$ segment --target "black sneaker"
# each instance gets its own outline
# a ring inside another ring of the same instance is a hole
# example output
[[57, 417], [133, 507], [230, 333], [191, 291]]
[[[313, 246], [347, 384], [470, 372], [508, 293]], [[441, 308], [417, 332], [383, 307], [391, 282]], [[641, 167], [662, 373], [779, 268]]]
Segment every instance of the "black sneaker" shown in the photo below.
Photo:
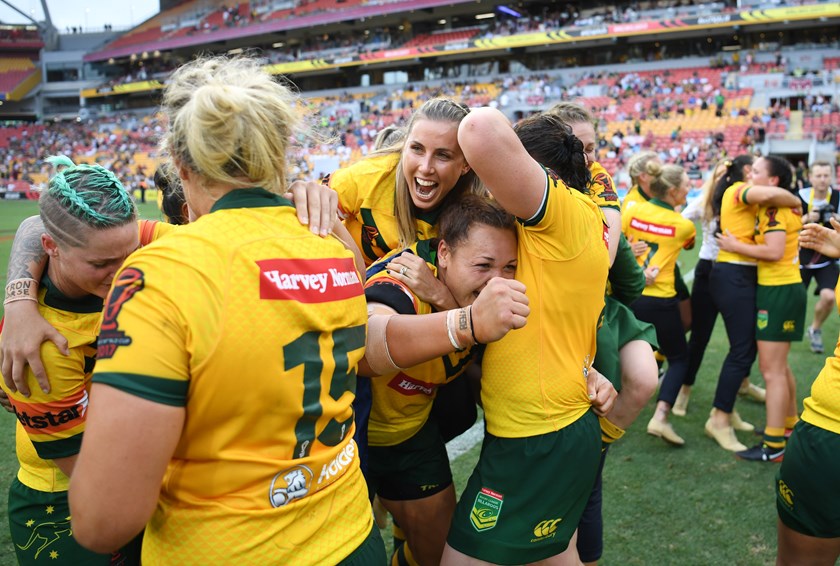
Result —
[[770, 462], [781, 462], [784, 456], [785, 448], [772, 448], [763, 443], [761, 443], [749, 449], [735, 453], [736, 457], [744, 460]]

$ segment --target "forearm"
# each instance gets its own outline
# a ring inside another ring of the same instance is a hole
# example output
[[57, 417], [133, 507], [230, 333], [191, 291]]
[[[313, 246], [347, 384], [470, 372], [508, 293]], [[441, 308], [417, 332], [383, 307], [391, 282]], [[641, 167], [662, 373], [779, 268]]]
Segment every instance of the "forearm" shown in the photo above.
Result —
[[[391, 357], [396, 365], [403, 368], [412, 367], [456, 351], [455, 345], [450, 339], [450, 335], [460, 348], [465, 348], [474, 344], [470, 328], [470, 314], [466, 308], [454, 309], [454, 314], [450, 315], [448, 311], [423, 315], [398, 315], [391, 318], [387, 328], [387, 340]], [[416, 340], [417, 336], [423, 336], [423, 340]], [[448, 326], [446, 319], [450, 317]]]
[[40, 217], [34, 216], [24, 220], [20, 225], [17, 231], [12, 245], [7, 272], [7, 281], [12, 281], [16, 279], [32, 279], [39, 281], [46, 267], [47, 256], [41, 244], [41, 235], [45, 230]]
[[745, 256], [764, 261], [778, 261], [781, 257], [781, 256], [776, 249], [765, 244], [749, 244], [739, 241], [732, 244], [732, 251]]
[[798, 196], [787, 190], [772, 186], [765, 186], [757, 185], [749, 188], [746, 193], [745, 198], [748, 204], [756, 204], [762, 206], [771, 206], [797, 208], [801, 206], [801, 202]]
[[360, 275], [362, 283], [364, 283], [366, 276], [366, 266], [361, 252], [347, 229], [342, 222], [336, 222], [333, 228], [333, 233], [342, 243], [347, 249], [353, 253], [355, 266]]

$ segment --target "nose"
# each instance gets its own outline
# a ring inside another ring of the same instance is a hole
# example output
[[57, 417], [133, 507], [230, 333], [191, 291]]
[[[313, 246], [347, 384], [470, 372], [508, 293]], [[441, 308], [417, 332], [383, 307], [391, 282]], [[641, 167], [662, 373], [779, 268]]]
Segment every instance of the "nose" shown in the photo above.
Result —
[[429, 173], [434, 171], [433, 158], [433, 154], [429, 153], [421, 157], [420, 170], [424, 172], [429, 172]]

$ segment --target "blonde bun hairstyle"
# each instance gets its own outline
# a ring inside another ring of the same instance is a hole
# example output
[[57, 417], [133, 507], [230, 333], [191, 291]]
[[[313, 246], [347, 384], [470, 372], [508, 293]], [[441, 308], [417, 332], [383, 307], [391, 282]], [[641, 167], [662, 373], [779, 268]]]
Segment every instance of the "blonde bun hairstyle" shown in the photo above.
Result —
[[286, 154], [290, 140], [298, 129], [300, 118], [296, 108], [297, 96], [262, 69], [262, 61], [246, 57], [211, 57], [197, 59], [179, 68], [172, 76], [164, 94], [162, 109], [169, 121], [169, 127], [163, 138], [163, 149], [176, 164], [187, 167], [203, 179], [206, 184], [237, 188], [258, 186], [279, 195], [286, 191]]

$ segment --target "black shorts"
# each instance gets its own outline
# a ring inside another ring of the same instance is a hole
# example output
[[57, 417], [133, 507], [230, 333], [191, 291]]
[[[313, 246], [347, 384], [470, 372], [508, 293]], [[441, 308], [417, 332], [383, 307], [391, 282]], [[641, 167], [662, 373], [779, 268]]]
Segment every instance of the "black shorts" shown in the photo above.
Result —
[[814, 295], [818, 295], [824, 289], [833, 289], [836, 287], [840, 273], [837, 262], [833, 261], [826, 266], [814, 269], [802, 268], [800, 270], [803, 284], [807, 290], [812, 279], [815, 279], [817, 283]]

